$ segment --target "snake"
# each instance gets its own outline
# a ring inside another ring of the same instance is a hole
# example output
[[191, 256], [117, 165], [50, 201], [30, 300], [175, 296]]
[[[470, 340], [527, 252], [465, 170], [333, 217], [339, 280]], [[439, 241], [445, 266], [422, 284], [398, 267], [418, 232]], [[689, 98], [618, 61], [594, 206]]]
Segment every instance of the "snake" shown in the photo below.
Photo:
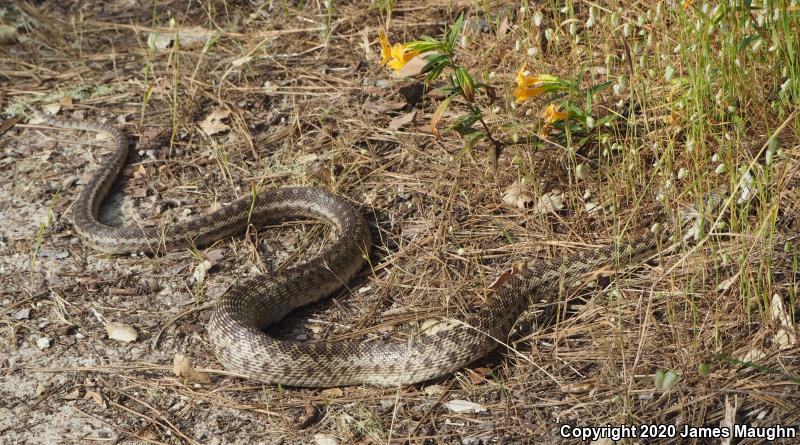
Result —
[[106, 254], [157, 253], [179, 249], [205, 247], [218, 240], [241, 233], [251, 226], [266, 226], [292, 220], [317, 220], [330, 228], [331, 236], [315, 257], [273, 273], [266, 273], [238, 280], [218, 300], [207, 327], [207, 336], [217, 360], [233, 374], [268, 384], [302, 387], [332, 387], [354, 385], [396, 386], [414, 384], [445, 376], [466, 367], [506, 342], [520, 317], [530, 304], [552, 300], [602, 267], [627, 263], [651, 251], [665, 236], [650, 231], [629, 241], [580, 250], [559, 257], [531, 260], [514, 273], [507, 274], [475, 304], [475, 308], [459, 318], [440, 318], [426, 328], [422, 327], [399, 339], [286, 340], [270, 334], [268, 328], [296, 309], [320, 300], [343, 288], [363, 270], [371, 255], [371, 237], [368, 223], [351, 202], [333, 193], [314, 187], [286, 187], [267, 190], [240, 198], [210, 213], [194, 215], [192, 219], [162, 227], [137, 224], [114, 226], [99, 221], [99, 211], [126, 162], [129, 146], [125, 133], [115, 126], [97, 122], [58, 119], [38, 113], [43, 123], [58, 128], [102, 133], [110, 136], [115, 148], [101, 163], [81, 191], [73, 207], [73, 229], [86, 245]]

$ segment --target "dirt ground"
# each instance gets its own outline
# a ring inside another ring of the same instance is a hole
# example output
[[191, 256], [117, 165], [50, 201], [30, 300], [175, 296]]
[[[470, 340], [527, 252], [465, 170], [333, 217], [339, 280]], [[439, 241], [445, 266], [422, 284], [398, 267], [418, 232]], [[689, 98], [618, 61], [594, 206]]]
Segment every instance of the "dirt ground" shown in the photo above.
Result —
[[[649, 230], [652, 223], [621, 184], [640, 187], [650, 176], [600, 161], [600, 141], [577, 153], [592, 165], [589, 177], [578, 181], [572, 172], [576, 158], [557, 149], [509, 145], [493, 167], [484, 144], [465, 155], [457, 135], [433, 136], [429, 123], [441, 96], [381, 66], [377, 31], [386, 27], [386, 1], [308, 2], [275, 1], [205, 2], [116, 0], [109, 2], [0, 2], [2, 23], [15, 32], [0, 42], [0, 344], [0, 444], [331, 444], [406, 443], [507, 444], [576, 442], [559, 435], [560, 426], [653, 425], [716, 427], [722, 425], [791, 426], [800, 434], [800, 363], [796, 327], [798, 196], [793, 189], [800, 163], [796, 118], [781, 132], [780, 189], [762, 205], [774, 204], [776, 221], [766, 241], [746, 231], [597, 273], [583, 285], [532, 307], [502, 347], [477, 363], [436, 381], [398, 388], [351, 387], [320, 390], [265, 385], [225, 374], [209, 347], [205, 329], [216, 299], [239, 278], [273, 270], [313, 254], [326, 237], [320, 226], [305, 222], [257, 229], [201, 250], [125, 256], [103, 255], [84, 245], [72, 227], [71, 210], [79, 192], [111, 147], [108, 140], [87, 132], [60, 130], [27, 119], [25, 104], [69, 119], [106, 122], [123, 128], [133, 142], [128, 163], [101, 211], [101, 220], [113, 224], [167, 224], [211, 211], [258, 188], [311, 184], [351, 199], [369, 222], [375, 246], [370, 268], [330, 299], [294, 314], [278, 330], [281, 337], [305, 341], [357, 335], [373, 339], [415, 329], [429, 316], [456, 316], [477, 306], [492, 282], [519, 262], [563, 256]], [[526, 53], [514, 50], [514, 36], [498, 37], [497, 25], [505, 16], [511, 34], [524, 28], [515, 2], [399, 2], [393, 7], [390, 30], [393, 42], [438, 34], [463, 11], [473, 18], [465, 33], [484, 50], [466, 54], [463, 63], [493, 79], [506, 99]], [[172, 367], [177, 353], [188, 358], [212, 379], [207, 385], [176, 376]], [[575, 67], [553, 48], [529, 64], [564, 75]], [[764, 113], [765, 123], [740, 145], [759, 148], [786, 117]], [[530, 205], [517, 207], [505, 192], [522, 178], [534, 176]], [[528, 114], [501, 101], [492, 119], [524, 122]], [[137, 334], [133, 342], [110, 339], [109, 323], [120, 323]], [[664, 440], [631, 439], [628, 443], [684, 442], [675, 436]], [[559, 196], [557, 204], [543, 210], [541, 196]], [[621, 55], [625, 46], [615, 41], [606, 51]], [[589, 4], [574, 6], [583, 22]], [[653, 161], [643, 155], [636, 165], [649, 168]], [[559, 7], [542, 5], [548, 19]]]

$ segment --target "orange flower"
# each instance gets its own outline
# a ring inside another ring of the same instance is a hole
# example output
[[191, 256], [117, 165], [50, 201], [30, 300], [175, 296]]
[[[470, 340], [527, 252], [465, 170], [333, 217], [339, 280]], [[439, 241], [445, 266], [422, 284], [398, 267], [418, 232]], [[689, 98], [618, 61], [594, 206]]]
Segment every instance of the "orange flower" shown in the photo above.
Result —
[[550, 128], [552, 127], [552, 124], [558, 121], [563, 121], [569, 118], [569, 114], [566, 112], [557, 111], [557, 106], [553, 102], [546, 107], [543, 116], [545, 120], [545, 124], [540, 131], [539, 135], [542, 137], [546, 137]]
[[559, 79], [554, 76], [545, 74], [536, 76], [525, 75], [525, 63], [518, 71], [517, 76], [517, 86], [512, 93], [518, 104], [523, 102], [530, 98], [538, 96], [545, 92], [557, 89]]
[[398, 43], [390, 47], [385, 33], [382, 29], [379, 33], [379, 39], [381, 47], [381, 64], [386, 65], [390, 68], [398, 72], [412, 59], [420, 53], [414, 50], [411, 50], [405, 45]]
[[545, 108], [544, 114], [545, 122], [551, 124], [558, 121], [564, 120], [568, 118], [568, 113], [564, 112], [557, 111], [557, 107], [555, 103], [551, 103]]

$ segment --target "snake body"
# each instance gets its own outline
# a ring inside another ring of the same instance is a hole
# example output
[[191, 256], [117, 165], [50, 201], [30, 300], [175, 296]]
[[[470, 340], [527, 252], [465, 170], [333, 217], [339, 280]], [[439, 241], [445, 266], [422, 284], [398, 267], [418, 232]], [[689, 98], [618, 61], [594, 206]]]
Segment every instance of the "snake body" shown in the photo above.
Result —
[[631, 243], [583, 251], [562, 258], [533, 262], [490, 292], [477, 310], [460, 320], [445, 320], [435, 329], [419, 330], [404, 340], [344, 341], [287, 341], [271, 336], [263, 330], [296, 308], [324, 298], [343, 286], [359, 273], [370, 253], [370, 236], [366, 222], [346, 200], [323, 190], [305, 187], [282, 188], [239, 199], [216, 211], [167, 228], [130, 226], [116, 227], [100, 223], [98, 211], [126, 161], [129, 147], [125, 133], [116, 127], [99, 123], [71, 121], [44, 117], [45, 122], [56, 127], [106, 133], [113, 138], [115, 148], [81, 192], [74, 206], [73, 220], [75, 231], [92, 248], [108, 253], [157, 252], [194, 246], [204, 246], [216, 240], [244, 231], [249, 224], [262, 225], [298, 218], [314, 218], [331, 226], [337, 235], [314, 259], [290, 267], [277, 274], [268, 274], [242, 280], [233, 286], [220, 298], [207, 329], [208, 337], [218, 360], [229, 370], [261, 382], [306, 387], [324, 387], [365, 384], [386, 386], [412, 384], [442, 376], [464, 367], [505, 342], [517, 319], [530, 303], [552, 298], [562, 289], [580, 281], [589, 273], [609, 263], [623, 262], [652, 250], [657, 236], [646, 236]]

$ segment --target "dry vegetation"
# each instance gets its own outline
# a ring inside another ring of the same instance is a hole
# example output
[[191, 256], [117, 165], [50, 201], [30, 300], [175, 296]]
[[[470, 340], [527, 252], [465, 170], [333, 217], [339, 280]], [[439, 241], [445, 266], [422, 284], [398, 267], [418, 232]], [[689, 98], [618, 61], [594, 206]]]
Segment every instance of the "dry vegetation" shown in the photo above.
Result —
[[[345, 1], [113, 1], [107, 2], [20, 2], [0, 4], [0, 218], [0, 443], [509, 443], [560, 442], [557, 426], [660, 423], [711, 427], [734, 422], [759, 426], [800, 424], [800, 361], [796, 330], [798, 275], [800, 132], [800, 8], [797, 1], [753, 2], [751, 10], [723, 5], [669, 2]], [[370, 221], [375, 249], [370, 268], [346, 290], [287, 322], [283, 334], [300, 339], [397, 336], [426, 316], [455, 316], [477, 305], [491, 282], [518, 261], [557, 257], [641, 233], [655, 223], [645, 209], [663, 205], [672, 213], [699, 202], [708, 192], [725, 188], [735, 193], [693, 244], [601, 274], [535, 308], [497, 353], [445, 379], [413, 387], [312, 390], [261, 385], [223, 374], [203, 335], [213, 302], [238, 276], [272, 270], [313, 252], [324, 232], [310, 223], [254, 231], [204, 250], [145, 257], [103, 256], [82, 245], [71, 229], [70, 207], [109, 144], [90, 135], [29, 123], [26, 105], [76, 120], [99, 120], [122, 126], [134, 142], [129, 163], [102, 214], [110, 222], [169, 223], [209, 210], [260, 188], [313, 184], [349, 197]], [[392, 43], [439, 35], [463, 13], [467, 20], [456, 49], [457, 59], [478, 80], [495, 86], [496, 102], [477, 92], [486, 121], [504, 146], [494, 168], [486, 140], [469, 149], [447, 126], [465, 109], [463, 101], [453, 100], [435, 138], [429, 127], [447, 76], [426, 87], [417, 80], [396, 76], [380, 64], [379, 29], [386, 29]], [[538, 139], [548, 94], [514, 104], [515, 75], [524, 62], [530, 74], [547, 73], [586, 85], [609, 82], [593, 99], [582, 137], [553, 131]], [[172, 374], [172, 357], [180, 352], [211, 373], [211, 385], [195, 384]], [[130, 344], [109, 339], [103, 323], [110, 320], [135, 327], [140, 337]], [[514, 183], [532, 204], [520, 209], [502, 197]], [[483, 412], [455, 413], [453, 400], [476, 402]], [[201, 281], [192, 278], [205, 257], [213, 265]], [[544, 195], [560, 197], [561, 205], [538, 206]]]

